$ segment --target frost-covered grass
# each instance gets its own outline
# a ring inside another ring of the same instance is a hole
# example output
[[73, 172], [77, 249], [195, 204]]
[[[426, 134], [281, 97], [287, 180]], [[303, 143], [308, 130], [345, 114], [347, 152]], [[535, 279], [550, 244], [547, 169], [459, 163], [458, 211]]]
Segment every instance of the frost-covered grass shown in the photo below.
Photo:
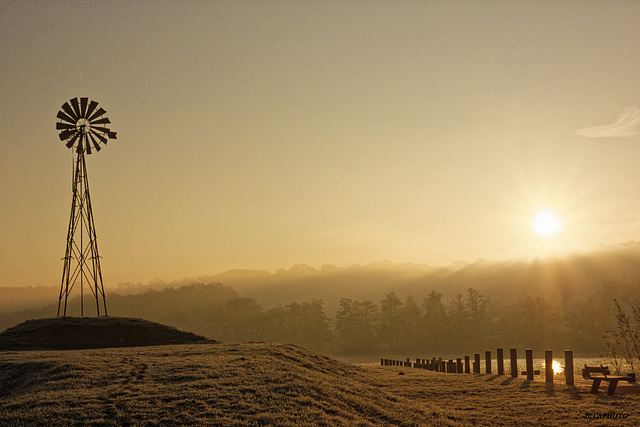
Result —
[[588, 413], [606, 413], [627, 414], [626, 420], [598, 420], [596, 425], [631, 425], [640, 422], [640, 395], [619, 394], [613, 397], [589, 394], [586, 386], [570, 389], [563, 385], [547, 386], [541, 379], [533, 382], [488, 375], [468, 375], [446, 374], [407, 368], [349, 364], [325, 357], [292, 345], [219, 343], [91, 350], [24, 352], [0, 352], [0, 425], [269, 425], [292, 426], [341, 425], [580, 425], [594, 421], [583, 418]]

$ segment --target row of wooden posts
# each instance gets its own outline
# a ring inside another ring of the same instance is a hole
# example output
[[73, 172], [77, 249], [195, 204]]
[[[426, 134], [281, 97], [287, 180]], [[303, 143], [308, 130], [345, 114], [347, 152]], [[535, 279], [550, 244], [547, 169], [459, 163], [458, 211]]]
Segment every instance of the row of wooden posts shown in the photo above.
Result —
[[[480, 374], [480, 353], [475, 353], [472, 366], [470, 363], [470, 356], [465, 356], [463, 365], [462, 358], [443, 360], [440, 358], [424, 359], [418, 358], [412, 363], [409, 357], [404, 361], [385, 359], [381, 359], [381, 366], [401, 366], [425, 369], [438, 372], [455, 373], [469, 373]], [[564, 372], [567, 385], [574, 385], [573, 351], [567, 349], [564, 353], [565, 357], [565, 363]], [[526, 370], [520, 374], [526, 375], [527, 380], [533, 380], [535, 375], [540, 375], [540, 372], [533, 369], [533, 350], [525, 349]], [[545, 352], [545, 374], [546, 382], [552, 383], [554, 378], [553, 365], [553, 353], [550, 349]], [[517, 356], [517, 349], [510, 349], [510, 373], [512, 377], [518, 377]], [[503, 349], [497, 349], [497, 375], [504, 375], [504, 353]], [[485, 351], [485, 370], [486, 374], [492, 374], [492, 355], [491, 351]]]

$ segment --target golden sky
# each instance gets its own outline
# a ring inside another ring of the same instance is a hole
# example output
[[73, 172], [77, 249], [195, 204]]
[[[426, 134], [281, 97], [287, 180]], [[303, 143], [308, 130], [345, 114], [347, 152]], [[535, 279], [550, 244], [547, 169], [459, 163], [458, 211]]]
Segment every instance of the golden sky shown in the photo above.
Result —
[[[71, 199], [72, 152], [60, 142], [55, 126], [59, 106], [73, 97], [90, 97], [104, 107], [119, 138], [86, 160], [106, 290], [114, 283], [195, 277], [235, 268], [277, 269], [297, 263], [346, 265], [384, 261], [446, 264], [457, 260], [500, 259], [539, 256], [640, 239], [640, 84], [640, 2], [616, 0], [536, 1], [363, 1], [4, 1], [0, 2], [0, 192], [0, 286], [59, 285]], [[560, 232], [548, 238], [534, 233], [533, 219], [541, 209], [554, 213], [563, 223]]]

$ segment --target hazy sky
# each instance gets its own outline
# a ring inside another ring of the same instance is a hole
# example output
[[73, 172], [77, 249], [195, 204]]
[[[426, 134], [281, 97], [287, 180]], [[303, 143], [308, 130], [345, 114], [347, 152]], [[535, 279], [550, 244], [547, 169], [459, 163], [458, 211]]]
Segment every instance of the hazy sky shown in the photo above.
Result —
[[[90, 97], [106, 109], [119, 138], [86, 160], [105, 285], [210, 274], [234, 268], [276, 269], [297, 263], [346, 265], [387, 260], [441, 265], [457, 260], [518, 258], [640, 239], [640, 1], [427, 1], [4, 1], [0, 2], [0, 236], [0, 286], [60, 284], [71, 197], [72, 152], [59, 140], [55, 125], [59, 107], [73, 97]], [[563, 223], [562, 231], [550, 239], [534, 234], [531, 223], [539, 209], [551, 210]]]

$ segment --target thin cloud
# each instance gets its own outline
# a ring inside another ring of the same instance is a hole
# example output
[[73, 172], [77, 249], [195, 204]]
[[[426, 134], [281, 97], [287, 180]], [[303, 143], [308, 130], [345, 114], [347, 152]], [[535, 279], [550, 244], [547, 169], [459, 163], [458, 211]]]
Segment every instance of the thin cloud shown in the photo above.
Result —
[[632, 137], [640, 134], [640, 108], [634, 107], [627, 107], [619, 117], [616, 122], [607, 125], [578, 129], [575, 133], [582, 136], [594, 138], [628, 137]]

